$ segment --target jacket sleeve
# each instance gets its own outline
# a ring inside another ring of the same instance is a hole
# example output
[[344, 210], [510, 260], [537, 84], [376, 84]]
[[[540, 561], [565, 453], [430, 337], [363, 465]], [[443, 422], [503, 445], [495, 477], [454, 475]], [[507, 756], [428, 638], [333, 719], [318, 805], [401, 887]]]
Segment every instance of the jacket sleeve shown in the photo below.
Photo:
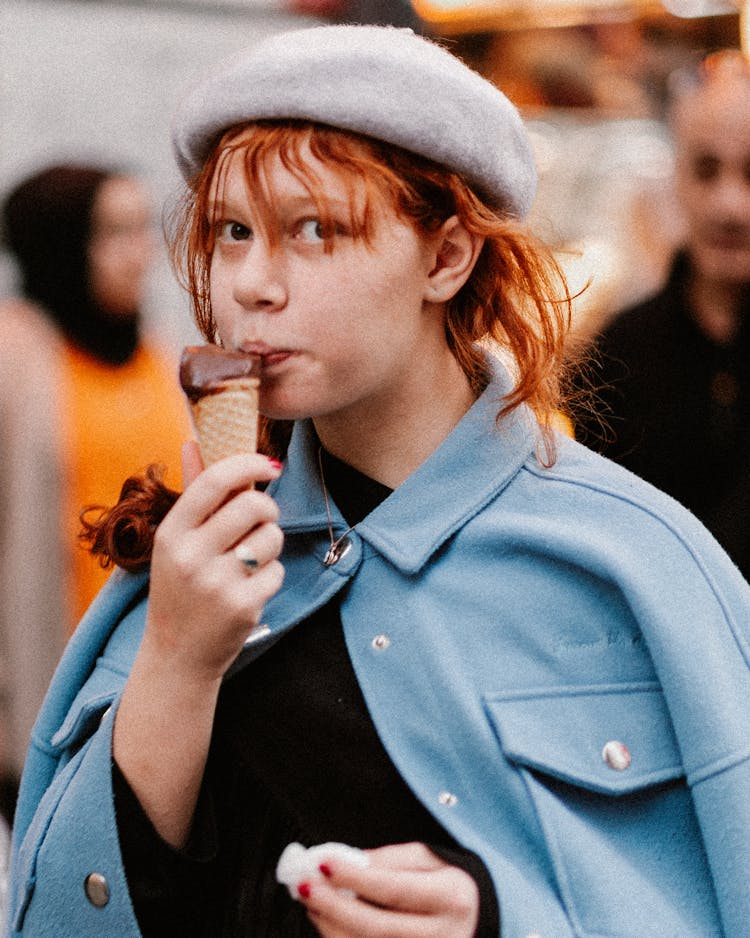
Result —
[[702, 561], [709, 556], [708, 550], [697, 556], [692, 581], [710, 583], [701, 616], [700, 597], [689, 594], [690, 583], [685, 582], [682, 591], [686, 597], [682, 629], [664, 629], [655, 611], [642, 626], [658, 668], [682, 753], [684, 767], [698, 817], [727, 936], [745, 936], [750, 915], [750, 891], [747, 886], [750, 875], [750, 753], [747, 730], [750, 723], [750, 597], [745, 580], [725, 562], [725, 576], [717, 566], [705, 569]]
[[44, 938], [98, 938], [102, 935], [138, 938], [140, 934], [129, 897], [120, 852], [112, 787], [112, 732], [117, 704], [142, 635], [144, 578], [116, 577], [111, 587], [105, 589], [71, 641], [56, 672], [36, 724], [23, 775], [14, 825], [6, 933]]
[[57, 773], [44, 795], [14, 859], [9, 934], [33, 936], [37, 938], [99, 938], [103, 935], [116, 935], [120, 938], [137, 938], [140, 934], [130, 900], [120, 854], [112, 791], [111, 746], [114, 711], [113, 707], [105, 713], [97, 730]]

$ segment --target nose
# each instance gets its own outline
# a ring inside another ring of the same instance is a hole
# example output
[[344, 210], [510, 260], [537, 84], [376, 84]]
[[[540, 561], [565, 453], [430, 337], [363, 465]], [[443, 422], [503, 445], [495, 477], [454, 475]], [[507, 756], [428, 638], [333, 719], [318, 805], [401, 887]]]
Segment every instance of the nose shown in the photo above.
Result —
[[275, 250], [260, 238], [255, 238], [235, 272], [233, 287], [233, 295], [238, 304], [250, 311], [264, 311], [269, 312], [283, 308], [287, 301], [286, 280], [282, 255], [279, 250]]
[[726, 169], [721, 175], [712, 188], [711, 196], [714, 209], [723, 219], [750, 227], [750, 183], [743, 172]]

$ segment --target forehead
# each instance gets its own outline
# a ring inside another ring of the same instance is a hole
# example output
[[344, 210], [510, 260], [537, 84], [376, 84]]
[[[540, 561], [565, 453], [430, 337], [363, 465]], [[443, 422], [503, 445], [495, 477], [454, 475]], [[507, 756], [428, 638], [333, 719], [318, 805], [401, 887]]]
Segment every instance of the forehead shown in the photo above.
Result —
[[674, 124], [676, 140], [679, 147], [692, 149], [699, 148], [709, 149], [713, 152], [740, 155], [750, 155], [750, 78], [738, 78], [706, 85], [685, 96], [676, 108]]
[[268, 151], [256, 156], [251, 155], [240, 139], [221, 159], [211, 181], [210, 199], [214, 204], [234, 200], [247, 200], [253, 205], [271, 208], [286, 200], [345, 204], [351, 206], [362, 203], [364, 191], [362, 180], [343, 166], [333, 166], [323, 162], [313, 154], [307, 141], [303, 141], [291, 154]]
[[92, 208], [92, 214], [94, 223], [101, 225], [111, 224], [126, 218], [140, 217], [149, 213], [148, 197], [144, 186], [136, 178], [116, 176], [105, 180], [98, 189]]

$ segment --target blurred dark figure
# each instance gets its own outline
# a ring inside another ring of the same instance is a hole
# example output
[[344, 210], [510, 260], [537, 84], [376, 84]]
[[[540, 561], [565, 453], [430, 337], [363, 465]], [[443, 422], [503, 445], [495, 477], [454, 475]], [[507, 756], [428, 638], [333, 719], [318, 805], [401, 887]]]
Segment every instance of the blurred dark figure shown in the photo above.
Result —
[[[4, 225], [7, 244], [21, 268], [23, 294], [46, 312], [61, 330], [65, 338], [98, 359], [120, 365], [134, 354], [139, 338], [139, 307], [144, 280], [151, 260], [152, 244], [150, 209], [139, 181], [93, 167], [64, 165], [49, 168], [22, 182], [7, 198], [4, 208]], [[116, 260], [122, 272], [114, 272], [108, 255]]]
[[31, 726], [66, 639], [107, 575], [78, 543], [79, 514], [86, 504], [109, 504], [118, 497], [121, 479], [153, 462], [166, 464], [173, 484], [179, 480], [180, 445], [190, 431], [173, 369], [141, 334], [140, 308], [154, 252], [151, 206], [144, 185], [131, 175], [91, 166], [58, 165], [27, 178], [10, 193], [1, 209], [5, 241], [21, 274], [21, 295], [0, 304], [0, 543], [3, 558], [0, 575], [0, 809], [11, 814], [14, 783], [23, 762]]
[[750, 65], [738, 51], [726, 50], [710, 55], [692, 81], [676, 85], [671, 114], [676, 156], [676, 192], [686, 225], [683, 247], [675, 256], [668, 281], [658, 294], [619, 315], [597, 340], [591, 374], [598, 399], [594, 409], [599, 416], [586, 415], [577, 426], [577, 438], [636, 472], [686, 505], [707, 525], [748, 578], [750, 571]]

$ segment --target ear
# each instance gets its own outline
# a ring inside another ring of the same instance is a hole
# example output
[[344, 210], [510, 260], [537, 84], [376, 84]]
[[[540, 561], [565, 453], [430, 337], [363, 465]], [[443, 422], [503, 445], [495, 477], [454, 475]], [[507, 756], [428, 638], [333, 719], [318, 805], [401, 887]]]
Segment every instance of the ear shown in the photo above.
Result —
[[428, 275], [424, 299], [429, 302], [447, 302], [460, 290], [471, 274], [484, 243], [484, 238], [469, 233], [456, 216], [451, 216], [434, 235], [433, 266]]

